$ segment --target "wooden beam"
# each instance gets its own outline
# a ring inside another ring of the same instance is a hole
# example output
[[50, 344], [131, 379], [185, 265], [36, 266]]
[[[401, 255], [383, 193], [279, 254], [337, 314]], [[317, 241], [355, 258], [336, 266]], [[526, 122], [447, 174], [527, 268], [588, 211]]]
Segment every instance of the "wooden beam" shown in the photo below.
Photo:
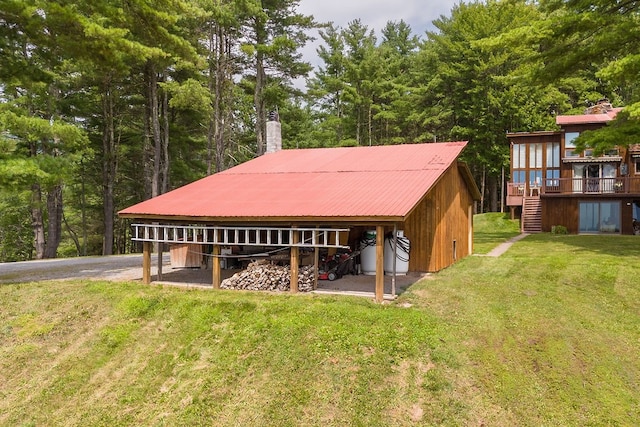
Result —
[[298, 231], [294, 230], [292, 232], [292, 242], [291, 242], [294, 246], [291, 247], [291, 255], [290, 259], [291, 267], [291, 274], [290, 289], [292, 293], [298, 293], [299, 259], [299, 248], [296, 246], [299, 242], [299, 235]]
[[[221, 245], [213, 245], [212, 256], [212, 284], [214, 289], [220, 289], [222, 279], [221, 278], [221, 260], [219, 256], [221, 253]], [[214, 231], [215, 234], [219, 231]], [[216, 235], [213, 239], [215, 240]]]
[[376, 302], [380, 303], [383, 302], [384, 294], [384, 264], [383, 266], [384, 258], [384, 226], [377, 225], [376, 230], [376, 274], [375, 297]]
[[156, 244], [158, 249], [157, 252], [158, 257], [157, 264], [157, 280], [160, 281], [162, 280], [163, 270], [163, 265], [162, 267], [163, 261], [163, 243], [160, 242]]
[[151, 254], [152, 242], [143, 242], [143, 266], [142, 264], [143, 272], [143, 284], [151, 284]]
[[315, 291], [318, 287], [319, 273], [319, 248], [317, 247], [315, 248], [314, 249], [314, 281], [313, 288]]

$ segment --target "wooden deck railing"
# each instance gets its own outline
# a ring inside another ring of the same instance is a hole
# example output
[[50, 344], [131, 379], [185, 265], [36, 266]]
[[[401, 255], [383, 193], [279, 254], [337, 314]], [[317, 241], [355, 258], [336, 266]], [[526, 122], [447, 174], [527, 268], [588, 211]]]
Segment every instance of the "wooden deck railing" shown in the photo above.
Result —
[[623, 176], [625, 177], [603, 178], [569, 178], [543, 179], [539, 185], [522, 183], [508, 183], [507, 188], [507, 199], [512, 201], [513, 204], [518, 204], [518, 198], [521, 204], [522, 196], [529, 196], [547, 194], [640, 194], [640, 177], [635, 177]]

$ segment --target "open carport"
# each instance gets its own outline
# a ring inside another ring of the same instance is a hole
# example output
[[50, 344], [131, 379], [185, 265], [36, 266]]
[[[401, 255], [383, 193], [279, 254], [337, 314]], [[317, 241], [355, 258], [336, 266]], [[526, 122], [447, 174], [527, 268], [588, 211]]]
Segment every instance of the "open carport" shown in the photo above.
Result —
[[[233, 246], [245, 253], [251, 247], [287, 249], [291, 269], [291, 291], [296, 292], [302, 250], [312, 250], [317, 271], [319, 250], [334, 252], [343, 249], [357, 250], [365, 234], [375, 235], [372, 275], [376, 278], [369, 286], [377, 301], [382, 301], [385, 295], [385, 251], [396, 251], [399, 230], [409, 241], [411, 246], [406, 273], [436, 272], [473, 252], [473, 204], [479, 197], [479, 192], [466, 165], [458, 160], [466, 142], [452, 142], [387, 146], [283, 150], [273, 152], [120, 211], [119, 215], [134, 222], [132, 238], [143, 244], [143, 279], [146, 284], [152, 281], [150, 270], [152, 244], [197, 245], [212, 258], [210, 284], [217, 289], [223, 278], [222, 261]], [[386, 273], [397, 279], [393, 266]]]

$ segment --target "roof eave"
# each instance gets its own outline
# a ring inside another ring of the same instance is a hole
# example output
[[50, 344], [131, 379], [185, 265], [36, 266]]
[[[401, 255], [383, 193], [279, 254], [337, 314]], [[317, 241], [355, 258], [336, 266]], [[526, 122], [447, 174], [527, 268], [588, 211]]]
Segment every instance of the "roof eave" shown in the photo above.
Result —
[[481, 201], [481, 194], [479, 189], [468, 166], [465, 162], [458, 161], [458, 167], [468, 187], [472, 197], [474, 201]]
[[242, 223], [245, 224], [253, 223], [290, 224], [347, 224], [351, 225], [370, 224], [393, 223], [402, 222], [405, 216], [336, 216], [332, 217], [328, 216], [311, 216], [253, 217], [221, 217], [199, 216], [188, 216], [145, 214], [120, 213], [119, 216], [126, 219], [135, 220], [142, 222], [195, 223], [207, 223], [230, 224]]

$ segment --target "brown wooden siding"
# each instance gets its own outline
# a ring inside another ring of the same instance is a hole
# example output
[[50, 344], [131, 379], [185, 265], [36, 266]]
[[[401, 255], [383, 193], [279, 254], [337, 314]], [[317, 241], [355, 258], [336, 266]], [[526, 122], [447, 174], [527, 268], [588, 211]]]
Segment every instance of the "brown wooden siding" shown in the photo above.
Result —
[[621, 213], [621, 230], [622, 234], [630, 235], [634, 235], [633, 222], [634, 219], [633, 214], [633, 204], [634, 200], [639, 200], [637, 199], [629, 198], [631, 199], [622, 200]]
[[546, 232], [550, 232], [553, 226], [561, 225], [567, 227], [567, 231], [572, 234], [577, 234], [579, 225], [578, 202], [578, 198], [558, 198], [556, 199], [542, 199], [542, 211], [544, 214], [542, 217], [542, 231]]
[[[587, 199], [574, 197], [564, 198], [542, 198], [542, 208], [545, 213], [542, 218], [542, 231], [549, 233], [554, 225], [562, 225], [566, 227], [568, 232], [576, 235], [579, 231], [579, 203], [582, 201], [601, 201], [606, 199], [593, 198]], [[639, 198], [633, 197], [618, 199], [607, 199], [607, 201], [619, 201], [621, 205], [621, 234], [633, 234], [633, 212], [632, 208], [634, 200]]]
[[[470, 208], [473, 204], [473, 198], [457, 166], [453, 165], [443, 176], [436, 185], [407, 218], [404, 224], [404, 231], [411, 243], [409, 266], [409, 271], [421, 271], [436, 272], [453, 264], [456, 260], [470, 255], [472, 244], [472, 234], [469, 229], [472, 220]], [[456, 248], [456, 255], [454, 260], [454, 240]]]

